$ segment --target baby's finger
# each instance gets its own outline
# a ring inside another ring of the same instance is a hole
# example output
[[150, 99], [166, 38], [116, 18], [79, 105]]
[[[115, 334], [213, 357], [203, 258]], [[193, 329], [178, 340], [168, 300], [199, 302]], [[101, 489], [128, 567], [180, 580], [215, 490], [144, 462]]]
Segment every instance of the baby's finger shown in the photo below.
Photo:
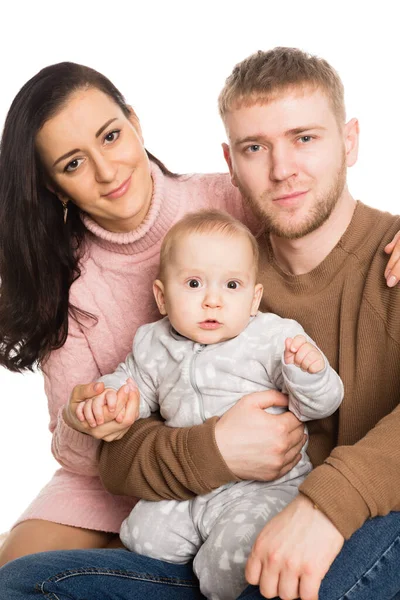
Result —
[[120, 424], [122, 424], [126, 427], [128, 427], [134, 423], [139, 417], [139, 398], [137, 392], [131, 392], [128, 399], [127, 403], [117, 416], [115, 420]]
[[287, 338], [285, 341], [285, 346], [283, 356], [285, 364], [293, 364], [294, 360], [294, 355], [290, 348], [292, 342], [292, 338]]
[[93, 428], [97, 426], [97, 423], [93, 414], [92, 407], [93, 399], [88, 399], [84, 404], [83, 411], [85, 418], [89, 425], [89, 426]]
[[105, 394], [101, 394], [92, 399], [92, 412], [94, 416], [97, 425], [102, 425], [104, 422], [104, 408], [106, 401]]
[[116, 392], [116, 408], [114, 412], [119, 413], [121, 410], [126, 404], [128, 400], [130, 391], [130, 384], [126, 383]]
[[110, 412], [114, 412], [116, 408], [117, 404], [117, 394], [115, 390], [109, 389], [105, 391], [105, 404], [107, 405], [108, 409]]
[[294, 362], [297, 366], [301, 367], [302, 363], [306, 356], [310, 351], [310, 350], [314, 348], [310, 343], [306, 342], [299, 347], [294, 356]]
[[84, 401], [76, 405], [75, 413], [77, 418], [80, 422], [84, 422], [85, 420], [85, 418], [83, 410], [85, 403]]
[[116, 422], [120, 424], [123, 423], [125, 417], [126, 411], [126, 407], [125, 405], [117, 415], [115, 419]]
[[324, 368], [324, 363], [323, 358], [320, 352], [315, 348], [311, 347], [310, 351], [306, 354], [302, 362], [300, 367], [301, 369], [310, 373], [316, 373]]
[[294, 337], [291, 344], [290, 349], [292, 352], [296, 352], [299, 350], [302, 345], [307, 343], [305, 336], [299, 334]]

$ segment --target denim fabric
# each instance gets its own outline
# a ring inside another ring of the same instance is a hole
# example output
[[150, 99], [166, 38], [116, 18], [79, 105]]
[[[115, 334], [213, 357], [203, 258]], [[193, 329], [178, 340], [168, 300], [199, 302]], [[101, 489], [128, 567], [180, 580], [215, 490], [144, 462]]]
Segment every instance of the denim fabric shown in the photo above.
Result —
[[171, 564], [137, 555], [124, 549], [101, 549], [97, 550], [73, 550], [41, 553], [17, 559], [0, 569], [0, 600], [37, 600], [41, 598], [48, 600], [154, 600], [197, 600], [203, 598], [199, 591], [198, 584], [192, 570], [192, 564], [182, 565]]
[[[21, 558], [0, 569], [0, 600], [102, 600], [197, 600], [203, 598], [199, 591], [197, 581], [192, 572], [192, 565], [171, 564], [137, 555], [122, 549], [106, 549], [102, 550], [77, 550], [42, 553]], [[400, 511], [383, 517], [370, 520], [348, 540], [321, 584], [319, 600], [400, 600]], [[257, 588], [249, 586], [239, 599], [258, 600], [262, 598]]]

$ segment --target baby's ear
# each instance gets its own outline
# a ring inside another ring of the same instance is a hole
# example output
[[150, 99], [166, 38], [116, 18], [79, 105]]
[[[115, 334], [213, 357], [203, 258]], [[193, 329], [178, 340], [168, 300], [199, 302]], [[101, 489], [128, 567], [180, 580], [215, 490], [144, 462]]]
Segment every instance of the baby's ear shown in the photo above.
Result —
[[253, 300], [251, 308], [251, 316], [255, 316], [256, 315], [262, 298], [263, 292], [263, 288], [262, 284], [259, 283], [255, 285], [254, 294]]
[[167, 312], [165, 304], [164, 289], [163, 283], [159, 280], [158, 279], [154, 281], [153, 286], [153, 293], [159, 310], [160, 314], [164, 316], [167, 315]]

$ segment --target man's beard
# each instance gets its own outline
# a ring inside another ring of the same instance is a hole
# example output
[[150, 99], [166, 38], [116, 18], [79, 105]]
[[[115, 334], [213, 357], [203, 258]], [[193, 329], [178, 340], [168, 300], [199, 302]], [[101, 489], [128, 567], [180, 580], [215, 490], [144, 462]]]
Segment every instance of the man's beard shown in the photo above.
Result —
[[316, 201], [310, 209], [308, 214], [305, 219], [300, 222], [290, 223], [290, 212], [287, 213], [287, 223], [283, 222], [282, 215], [268, 214], [262, 206], [267, 206], [268, 200], [265, 200], [265, 194], [261, 195], [258, 201], [253, 198], [238, 184], [240, 190], [243, 196], [263, 225], [267, 233], [286, 239], [292, 240], [301, 238], [316, 230], [329, 218], [339, 199], [342, 193], [346, 183], [346, 158], [343, 154], [343, 159], [339, 170], [336, 175], [335, 179], [327, 192], [324, 192], [317, 196]]

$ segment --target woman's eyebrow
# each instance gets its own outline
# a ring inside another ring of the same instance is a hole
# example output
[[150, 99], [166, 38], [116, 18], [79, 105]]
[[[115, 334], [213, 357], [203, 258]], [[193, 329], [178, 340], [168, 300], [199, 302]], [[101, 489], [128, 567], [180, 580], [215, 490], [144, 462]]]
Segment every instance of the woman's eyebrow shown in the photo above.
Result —
[[110, 124], [116, 120], [118, 119], [116, 117], [109, 120], [96, 132], [95, 137], [98, 138], [101, 134]]

